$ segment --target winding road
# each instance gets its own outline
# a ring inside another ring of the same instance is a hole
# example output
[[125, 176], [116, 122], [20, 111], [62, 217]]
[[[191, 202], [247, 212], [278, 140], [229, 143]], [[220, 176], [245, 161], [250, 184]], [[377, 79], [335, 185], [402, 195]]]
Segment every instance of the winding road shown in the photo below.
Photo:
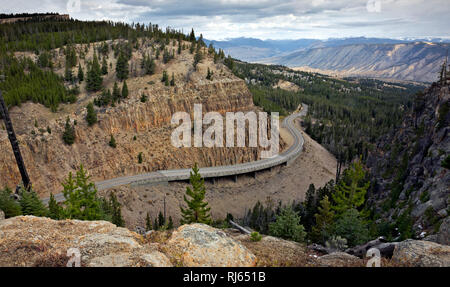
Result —
[[[302, 104], [302, 108], [300, 112], [294, 113], [286, 117], [282, 122], [282, 126], [286, 128], [293, 137], [293, 143], [287, 150], [273, 157], [255, 161], [232, 165], [209, 167], [200, 168], [199, 171], [203, 178], [214, 178], [237, 175], [250, 173], [266, 169], [283, 164], [287, 164], [295, 160], [300, 154], [303, 149], [304, 139], [300, 131], [295, 127], [294, 120], [307, 114], [308, 108], [307, 104]], [[188, 180], [190, 176], [191, 169], [173, 169], [128, 176], [119, 177], [94, 183], [99, 191], [119, 186], [131, 184], [136, 185], [142, 185], [156, 183], [175, 181]], [[64, 197], [61, 193], [55, 195], [55, 199], [59, 202], [64, 201]], [[47, 204], [50, 198], [44, 198], [43, 202]]]

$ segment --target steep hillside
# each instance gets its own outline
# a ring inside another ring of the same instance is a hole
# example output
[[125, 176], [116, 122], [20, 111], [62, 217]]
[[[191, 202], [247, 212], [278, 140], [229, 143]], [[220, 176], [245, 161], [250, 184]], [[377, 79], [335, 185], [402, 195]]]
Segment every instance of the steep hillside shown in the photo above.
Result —
[[[163, 169], [180, 168], [190, 168], [196, 162], [201, 166], [209, 166], [239, 163], [259, 159], [258, 148], [204, 148], [178, 149], [172, 146], [170, 141], [171, 131], [176, 127], [169, 124], [173, 113], [180, 111], [192, 112], [194, 103], [203, 103], [203, 112], [214, 111], [220, 112], [256, 110], [244, 81], [236, 77], [220, 62], [214, 63], [213, 56], [204, 49], [204, 57], [194, 70], [194, 54], [187, 49], [189, 42], [184, 42], [182, 52], [166, 63], [161, 55], [155, 62], [156, 67], [153, 75], [146, 75], [140, 65], [144, 55], [148, 54], [152, 55], [162, 44], [144, 37], [138, 40], [139, 49], [133, 49], [129, 62], [130, 70], [130, 77], [127, 81], [129, 96], [110, 105], [95, 107], [99, 121], [91, 127], [86, 121], [86, 105], [102, 96], [102, 92], [86, 92], [86, 80], [79, 84], [80, 93], [74, 104], [61, 104], [55, 113], [41, 105], [29, 102], [9, 109], [21, 147], [22, 153], [35, 190], [42, 195], [47, 195], [51, 192], [60, 192], [61, 187], [60, 183], [69, 172], [75, 170], [81, 163], [89, 170], [94, 180], [102, 180], [121, 175], [128, 175]], [[0, 182], [12, 188], [21, 180], [12, 152], [5, 152], [0, 155]], [[117, 81], [115, 69], [118, 57], [114, 53], [113, 45], [124, 45], [127, 40], [105, 41], [109, 48], [104, 57], [107, 62], [108, 72], [103, 77], [103, 87], [112, 91], [115, 82], [121, 83]], [[94, 50], [100, 49], [105, 43], [80, 44], [74, 45], [75, 53], [83, 55], [78, 60], [83, 70], [88, 71], [88, 62], [94, 57]], [[61, 76], [65, 74], [65, 52], [60, 48], [50, 52], [55, 72]], [[67, 116], [71, 123], [75, 123], [75, 142], [72, 146], [64, 144], [62, 137]], [[0, 131], [0, 144], [2, 151], [10, 151], [11, 147], [2, 123]], [[166, 86], [161, 80], [164, 70], [174, 81], [174, 86]], [[30, 52], [16, 52], [17, 57], [30, 57], [34, 62], [39, 60], [35, 54]], [[175, 41], [165, 45], [165, 49], [176, 51], [179, 43]], [[115, 138], [117, 147], [113, 148], [108, 145], [111, 135]], [[208, 68], [215, 75], [210, 79], [206, 79]], [[140, 152], [143, 159], [142, 163], [137, 162]], [[78, 68], [73, 68], [73, 74], [77, 74]], [[142, 100], [144, 94], [146, 101]]]
[[450, 180], [449, 165], [450, 149], [449, 128], [450, 118], [449, 108], [450, 102], [449, 79], [446, 84], [435, 84], [416, 95], [412, 109], [408, 111], [400, 128], [391, 133], [384, 136], [377, 142], [375, 150], [369, 155], [367, 163], [374, 178], [374, 187], [369, 196], [369, 203], [376, 207], [373, 211], [380, 222], [385, 221], [386, 228], [381, 232], [388, 236], [407, 238], [413, 236], [424, 236], [436, 232], [444, 218], [448, 216], [450, 203]]
[[419, 42], [415, 43], [389, 44], [357, 44], [308, 49], [291, 53], [287, 55], [262, 60], [259, 62], [285, 65], [291, 67], [296, 67], [303, 70], [311, 70], [328, 74], [336, 74], [342, 76], [359, 76], [383, 78], [389, 78], [401, 80], [432, 82], [436, 80], [438, 76], [440, 66], [446, 55], [447, 51], [450, 46], [449, 44], [439, 44], [424, 42]]

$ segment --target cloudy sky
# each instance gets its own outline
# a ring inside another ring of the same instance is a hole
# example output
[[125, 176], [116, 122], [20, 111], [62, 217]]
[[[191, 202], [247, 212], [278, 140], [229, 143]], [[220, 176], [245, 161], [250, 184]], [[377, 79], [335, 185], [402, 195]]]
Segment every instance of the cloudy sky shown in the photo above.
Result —
[[39, 1], [19, 0], [0, 0], [0, 13], [41, 12], [51, 12], [68, 13], [74, 18], [82, 20], [110, 20], [128, 22], [150, 22], [183, 30], [187, 32], [193, 27], [197, 33], [203, 33], [205, 38], [218, 40], [236, 37], [251, 37], [265, 39], [332, 38], [361, 36], [372, 37], [411, 38], [422, 38], [433, 37], [450, 38], [450, 7], [449, 0], [297, 0], [219, 0], [215, 1], [199, 0], [188, 1], [172, 0], [43, 0]]

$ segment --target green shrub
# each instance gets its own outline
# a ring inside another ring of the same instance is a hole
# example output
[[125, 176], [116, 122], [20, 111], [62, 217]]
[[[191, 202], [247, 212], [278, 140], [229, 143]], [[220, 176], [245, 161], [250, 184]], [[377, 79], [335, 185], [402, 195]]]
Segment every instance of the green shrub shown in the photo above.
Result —
[[256, 242], [260, 241], [262, 238], [262, 236], [258, 233], [260, 232], [252, 232], [250, 235], [250, 237], [251, 241]]
[[303, 225], [300, 224], [301, 217], [290, 207], [282, 208], [280, 215], [276, 215], [276, 221], [269, 224], [269, 234], [273, 236], [280, 237], [282, 238], [299, 242], [303, 242], [305, 238], [306, 234]]
[[446, 155], [448, 156], [443, 160], [441, 162], [441, 166], [447, 169], [450, 169], [450, 155]]
[[19, 201], [23, 215], [45, 216], [49, 215], [48, 214], [48, 210], [39, 198], [37, 194], [37, 193], [32, 190], [29, 191], [22, 189], [20, 193], [21, 197]]
[[110, 147], [115, 148], [117, 147], [116, 141], [113, 135], [111, 133], [109, 144]]
[[424, 191], [420, 196], [420, 201], [423, 203], [427, 202], [430, 198], [430, 196], [428, 192], [429, 191]]
[[0, 210], [1, 210], [5, 213], [5, 217], [7, 218], [17, 216], [22, 214], [21, 209], [21, 207], [18, 202], [16, 202], [12, 196], [12, 192], [10, 189], [6, 188], [2, 190], [0, 190]]
[[369, 231], [366, 223], [360, 218], [359, 213], [356, 209], [350, 209], [343, 213], [342, 217], [336, 222], [335, 227], [335, 235], [339, 235], [341, 237], [346, 239], [349, 246], [351, 247], [365, 243], [369, 239], [368, 235]]
[[97, 123], [97, 115], [95, 111], [93, 103], [92, 102], [87, 105], [87, 111], [86, 120], [89, 126], [91, 126]]

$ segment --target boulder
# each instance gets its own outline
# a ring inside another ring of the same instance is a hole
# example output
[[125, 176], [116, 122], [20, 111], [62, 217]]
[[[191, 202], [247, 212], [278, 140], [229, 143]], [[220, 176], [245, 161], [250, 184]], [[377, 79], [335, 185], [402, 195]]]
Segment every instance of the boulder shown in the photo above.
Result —
[[5, 219], [5, 215], [3, 211], [1, 209], [0, 212], [0, 220], [1, 220]]
[[407, 264], [411, 266], [420, 267], [450, 267], [450, 246], [438, 244], [434, 242], [429, 241], [415, 240], [405, 240], [407, 241], [399, 242], [396, 246], [393, 255], [392, 260], [400, 263]]
[[175, 230], [163, 248], [165, 253], [171, 257], [172, 261], [176, 261], [177, 265], [192, 267], [196, 266], [215, 267], [247, 267], [256, 266], [256, 256], [250, 252], [247, 248], [240, 243], [229, 236], [224, 232], [204, 224], [191, 224], [189, 225], [184, 225]]
[[440, 244], [446, 245], [450, 245], [450, 216], [449, 216], [445, 218], [441, 224], [439, 231], [437, 234], [436, 242]]
[[353, 255], [343, 252], [334, 252], [317, 258], [317, 266], [322, 267], [355, 267], [360, 266], [360, 267], [364, 266], [363, 260]]
[[145, 243], [143, 237], [124, 228], [118, 227], [107, 221], [54, 220], [47, 218], [28, 216], [19, 216], [0, 221], [0, 246], [2, 246], [0, 260], [0, 266], [66, 266], [69, 260], [75, 256], [67, 252], [71, 249], [80, 254], [80, 266], [154, 266], [160, 267], [171, 266], [169, 259], [163, 254], [157, 250], [156, 246]]

